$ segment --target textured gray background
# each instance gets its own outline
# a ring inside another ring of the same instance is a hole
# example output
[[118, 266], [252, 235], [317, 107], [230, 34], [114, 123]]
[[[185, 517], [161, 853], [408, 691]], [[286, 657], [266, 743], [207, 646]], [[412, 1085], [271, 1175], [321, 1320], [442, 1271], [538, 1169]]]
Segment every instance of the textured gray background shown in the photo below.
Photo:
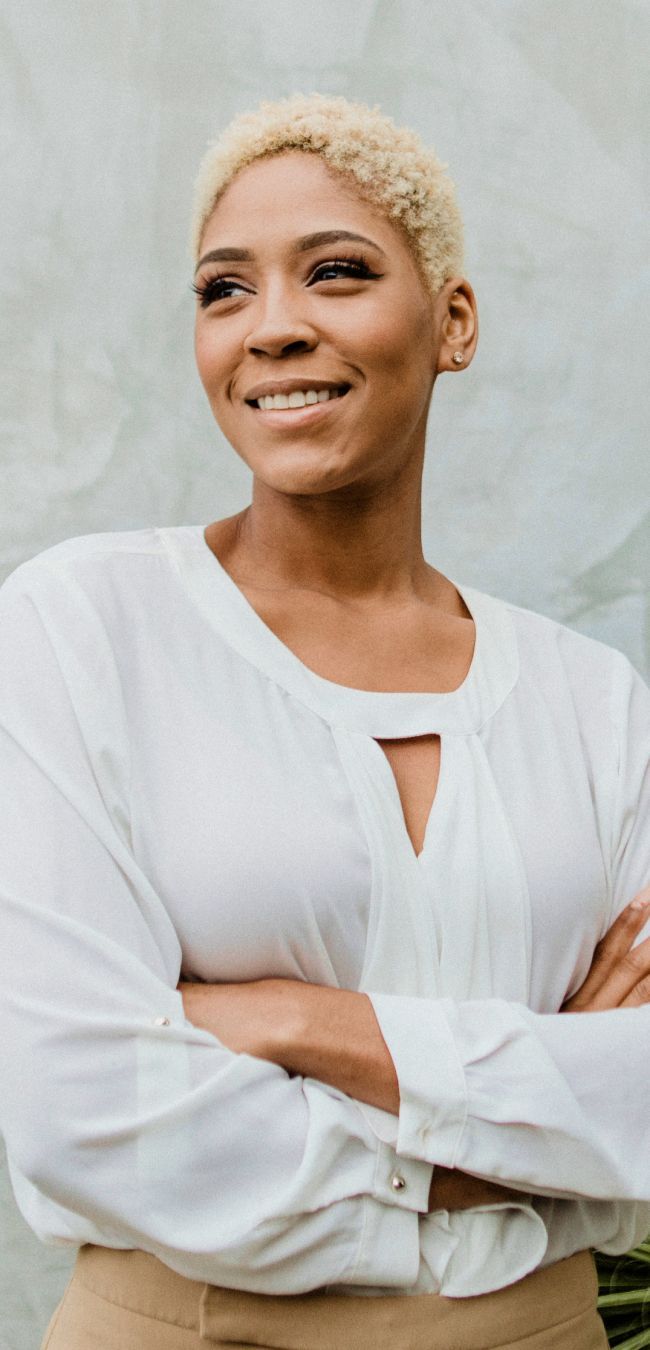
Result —
[[[83, 0], [0, 0], [0, 85], [3, 167], [0, 263], [2, 398], [0, 413], [2, 467], [0, 573], [69, 535], [150, 524], [203, 523], [241, 508], [249, 498], [249, 474], [218, 434], [193, 369], [187, 235], [190, 186], [206, 142], [231, 115], [265, 97], [315, 88], [380, 103], [386, 112], [420, 130], [450, 165], [467, 221], [467, 275], [477, 290], [482, 322], [480, 349], [470, 372], [440, 381], [434, 398], [425, 491], [425, 542], [428, 559], [457, 579], [552, 614], [623, 649], [646, 675], [650, 664], [646, 441], [649, 353], [647, 313], [648, 75], [650, 5], [640, 0], [463, 0], [462, 6], [443, 0], [189, 0]], [[67, 1254], [40, 1246], [18, 1218], [4, 1181], [0, 1243], [0, 1350], [35, 1350], [69, 1268]]]

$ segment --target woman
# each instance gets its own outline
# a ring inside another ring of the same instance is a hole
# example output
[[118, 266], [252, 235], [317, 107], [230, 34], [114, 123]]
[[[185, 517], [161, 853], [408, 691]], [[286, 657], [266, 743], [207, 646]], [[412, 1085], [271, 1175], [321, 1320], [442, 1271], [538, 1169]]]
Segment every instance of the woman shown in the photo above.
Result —
[[450, 182], [414, 136], [360, 105], [314, 96], [267, 106], [236, 122], [208, 154], [199, 179], [194, 233], [197, 365], [216, 420], [254, 475], [251, 505], [210, 525], [96, 535], [64, 542], [18, 569], [2, 589], [7, 845], [3, 855], [5, 1044], [1, 1116], [18, 1204], [43, 1239], [82, 1245], [72, 1281], [44, 1341], [50, 1350], [239, 1346], [590, 1350], [605, 1344], [589, 1247], [624, 1253], [650, 1229], [649, 1088], [645, 1071], [650, 940], [640, 941], [650, 904], [647, 765], [648, 693], [622, 656], [554, 623], [450, 582], [422, 557], [419, 502], [429, 400], [438, 374], [463, 372], [477, 347], [476, 297], [462, 274], [461, 228]]

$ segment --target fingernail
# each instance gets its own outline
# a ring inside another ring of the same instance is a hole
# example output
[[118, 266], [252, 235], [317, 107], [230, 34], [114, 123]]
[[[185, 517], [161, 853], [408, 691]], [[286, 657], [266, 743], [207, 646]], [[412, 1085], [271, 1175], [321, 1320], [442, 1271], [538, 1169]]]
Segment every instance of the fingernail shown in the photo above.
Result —
[[650, 893], [644, 897], [640, 896], [631, 902], [630, 907], [633, 910], [642, 910], [650, 906]]

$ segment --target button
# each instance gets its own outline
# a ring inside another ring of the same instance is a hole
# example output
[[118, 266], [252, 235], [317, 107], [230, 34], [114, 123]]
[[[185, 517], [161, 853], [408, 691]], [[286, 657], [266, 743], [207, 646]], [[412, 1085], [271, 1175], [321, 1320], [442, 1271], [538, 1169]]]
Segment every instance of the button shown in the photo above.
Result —
[[406, 1182], [402, 1174], [394, 1173], [391, 1178], [391, 1186], [394, 1191], [400, 1191], [406, 1188]]
[[170, 1026], [171, 1022], [169, 1018], [165, 1016], [159, 1016], [152, 1020], [152, 1025], [158, 1027], [163, 1027]]

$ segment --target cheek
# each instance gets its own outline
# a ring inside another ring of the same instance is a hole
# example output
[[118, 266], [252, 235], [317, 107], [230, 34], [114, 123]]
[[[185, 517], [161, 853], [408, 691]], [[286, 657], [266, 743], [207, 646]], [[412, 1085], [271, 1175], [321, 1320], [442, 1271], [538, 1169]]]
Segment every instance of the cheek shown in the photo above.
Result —
[[394, 380], [398, 378], [401, 386], [417, 385], [430, 374], [433, 337], [428, 313], [424, 314], [416, 308], [405, 309], [387, 305], [381, 316], [375, 316], [374, 322], [368, 324], [364, 334], [360, 335], [364, 352], [364, 365], [367, 370]]
[[202, 323], [198, 320], [195, 328], [194, 343], [195, 358], [198, 372], [204, 388], [211, 398], [216, 397], [228, 378], [228, 353], [226, 345], [222, 339], [218, 339], [209, 323]]
[[203, 385], [207, 388], [210, 380], [210, 374], [212, 366], [210, 345], [208, 341], [205, 329], [197, 322], [194, 335], [194, 350], [197, 369]]

